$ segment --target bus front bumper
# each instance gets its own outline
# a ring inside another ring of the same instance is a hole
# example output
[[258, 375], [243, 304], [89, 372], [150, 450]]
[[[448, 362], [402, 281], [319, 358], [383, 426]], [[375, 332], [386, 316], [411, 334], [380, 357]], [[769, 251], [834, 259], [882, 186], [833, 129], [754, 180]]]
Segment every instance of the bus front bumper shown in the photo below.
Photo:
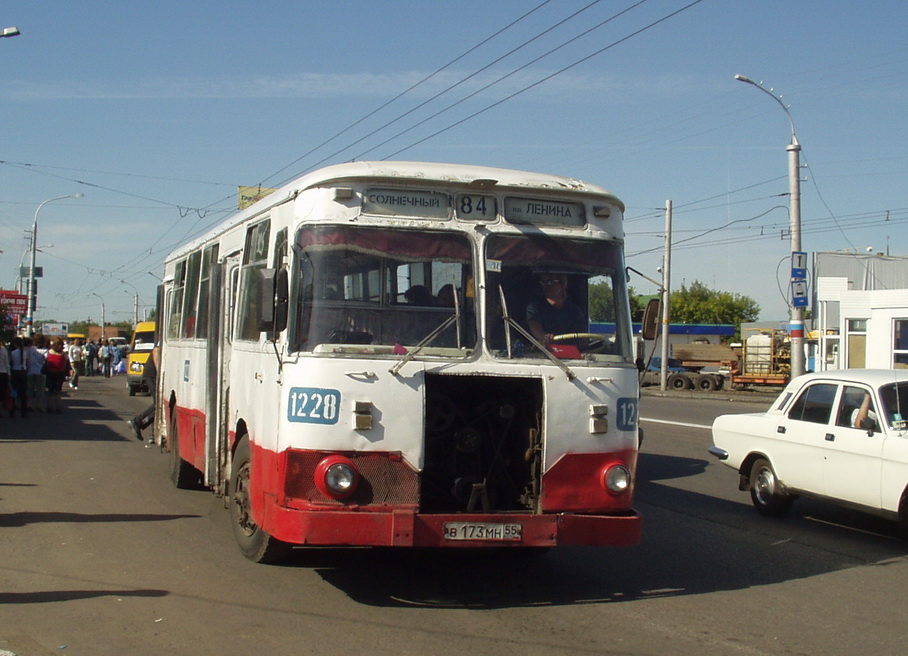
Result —
[[321, 545], [426, 547], [487, 547], [632, 546], [640, 543], [641, 517], [634, 511], [624, 515], [596, 515], [565, 513], [541, 514], [420, 514], [407, 509], [382, 512], [319, 511], [299, 511], [272, 506], [264, 525], [268, 533], [281, 540], [295, 544]]

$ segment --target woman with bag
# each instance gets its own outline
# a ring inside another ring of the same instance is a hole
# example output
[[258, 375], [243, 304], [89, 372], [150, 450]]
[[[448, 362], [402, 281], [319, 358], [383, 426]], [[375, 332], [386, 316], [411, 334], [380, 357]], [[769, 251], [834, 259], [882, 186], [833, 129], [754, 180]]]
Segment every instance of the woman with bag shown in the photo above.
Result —
[[59, 337], [54, 337], [51, 342], [51, 346], [46, 358], [45, 372], [48, 397], [47, 406], [47, 412], [62, 413], [62, 388], [64, 380], [70, 369], [69, 359], [64, 350], [63, 340]]

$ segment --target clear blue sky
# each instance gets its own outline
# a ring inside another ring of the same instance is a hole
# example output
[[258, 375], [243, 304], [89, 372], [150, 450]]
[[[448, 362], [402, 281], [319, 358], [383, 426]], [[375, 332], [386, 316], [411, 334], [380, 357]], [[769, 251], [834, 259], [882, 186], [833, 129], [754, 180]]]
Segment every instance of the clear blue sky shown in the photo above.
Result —
[[[22, 34], [0, 42], [0, 287], [13, 289], [36, 209], [48, 198], [82, 192], [85, 197], [51, 202], [39, 212], [38, 264], [43, 267], [36, 320], [99, 320], [102, 296], [108, 321], [131, 319], [134, 293], [149, 307], [166, 252], [222, 220], [235, 203], [236, 185], [275, 185], [319, 165], [354, 159], [402, 159], [484, 164], [574, 176], [606, 187], [627, 203], [627, 263], [653, 277], [661, 262], [666, 199], [674, 204], [673, 289], [697, 279], [713, 288], [752, 296], [761, 306], [764, 320], [784, 319], [788, 314], [778, 286], [786, 284], [788, 252], [787, 117], [769, 96], [732, 78], [741, 73], [783, 94], [802, 145], [802, 243], [806, 251], [852, 249], [907, 254], [908, 191], [908, 2], [872, 0], [704, 0], [685, 9], [691, 0], [602, 0], [558, 26], [591, 0], [511, 0], [276, 2], [70, 2], [0, 3], [0, 27], [17, 26]], [[638, 279], [632, 282], [639, 292], [652, 293], [653, 286]], [[394, 98], [449, 63], [445, 69], [399, 98]]]

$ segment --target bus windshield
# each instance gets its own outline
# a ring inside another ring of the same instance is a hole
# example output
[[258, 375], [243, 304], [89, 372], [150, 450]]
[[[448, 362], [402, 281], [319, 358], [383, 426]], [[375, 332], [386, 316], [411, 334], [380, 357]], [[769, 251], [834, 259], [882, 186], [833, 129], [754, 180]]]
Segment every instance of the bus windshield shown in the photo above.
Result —
[[543, 354], [526, 336], [527, 332], [558, 357], [599, 361], [633, 362], [630, 318], [621, 247], [618, 243], [551, 237], [536, 232], [522, 236], [493, 236], [487, 241], [486, 252], [488, 314], [486, 330], [491, 350], [504, 357], [536, 357]]
[[477, 336], [472, 296], [473, 258], [469, 240], [465, 236], [442, 232], [338, 226], [314, 226], [301, 229], [294, 244], [298, 262], [299, 301], [295, 325], [291, 328], [295, 350], [340, 353], [402, 354], [421, 344], [421, 355], [467, 356], [475, 347]]

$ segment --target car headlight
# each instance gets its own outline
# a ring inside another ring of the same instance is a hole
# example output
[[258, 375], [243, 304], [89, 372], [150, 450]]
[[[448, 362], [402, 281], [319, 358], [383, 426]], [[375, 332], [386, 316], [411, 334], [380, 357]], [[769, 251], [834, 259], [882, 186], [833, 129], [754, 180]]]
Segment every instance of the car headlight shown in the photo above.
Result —
[[608, 492], [617, 495], [627, 492], [631, 484], [631, 475], [627, 467], [621, 464], [615, 464], [608, 467], [603, 471], [602, 478], [603, 485]]
[[139, 373], [143, 372], [143, 364], [137, 361], [130, 362], [130, 371], [135, 373]]
[[315, 469], [315, 486], [325, 495], [340, 500], [351, 496], [355, 491], [359, 482], [359, 473], [352, 461], [342, 456], [334, 455], [323, 459]]

